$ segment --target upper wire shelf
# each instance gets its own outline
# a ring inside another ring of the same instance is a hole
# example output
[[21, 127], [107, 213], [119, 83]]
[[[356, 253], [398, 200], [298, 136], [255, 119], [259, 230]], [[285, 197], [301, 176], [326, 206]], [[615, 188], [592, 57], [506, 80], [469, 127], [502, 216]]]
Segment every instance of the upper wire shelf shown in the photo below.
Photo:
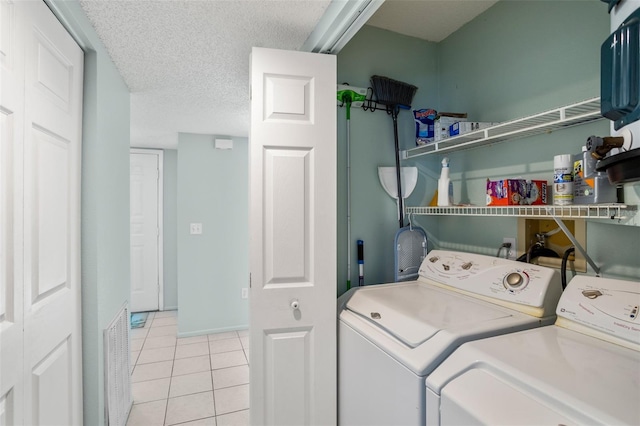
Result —
[[600, 97], [591, 99], [526, 117], [506, 122], [484, 129], [445, 139], [403, 151], [403, 159], [413, 158], [425, 155], [456, 151], [509, 140], [517, 139], [557, 130], [602, 119], [600, 107]]

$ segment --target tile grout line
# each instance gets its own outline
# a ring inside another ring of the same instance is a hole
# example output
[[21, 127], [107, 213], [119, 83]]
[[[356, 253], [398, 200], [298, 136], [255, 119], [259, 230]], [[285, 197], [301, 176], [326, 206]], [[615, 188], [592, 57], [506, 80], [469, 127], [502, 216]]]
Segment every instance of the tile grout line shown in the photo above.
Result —
[[171, 374], [170, 379], [169, 388], [167, 392], [167, 398], [165, 408], [165, 415], [163, 421], [163, 425], [166, 425], [167, 421], [168, 409], [168, 403], [171, 392], [171, 388], [173, 383], [173, 371], [175, 364], [175, 357], [177, 349], [177, 341], [176, 339], [176, 344], [174, 347], [174, 355], [172, 361]]
[[212, 397], [214, 413], [214, 421], [217, 426], [217, 419], [218, 411], [216, 407], [215, 387], [213, 377], [213, 366], [211, 360], [211, 350], [209, 345], [207, 345], [209, 350], [209, 361], [211, 369], [209, 373], [210, 374], [212, 391]]

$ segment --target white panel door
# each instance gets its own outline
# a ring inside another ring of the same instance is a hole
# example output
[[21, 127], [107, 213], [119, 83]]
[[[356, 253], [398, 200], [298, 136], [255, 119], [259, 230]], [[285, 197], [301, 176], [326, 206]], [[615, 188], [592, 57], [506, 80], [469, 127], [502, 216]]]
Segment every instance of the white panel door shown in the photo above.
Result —
[[250, 317], [251, 425], [327, 425], [336, 423], [336, 114], [335, 106], [336, 56], [258, 48], [253, 48], [251, 60], [250, 203], [250, 234], [251, 304]]
[[[2, 127], [2, 174], [14, 190], [7, 193], [4, 183], [2, 191], [2, 232], [11, 234], [12, 238], [3, 238], [2, 261], [8, 268], [2, 270], [2, 314], [0, 328], [2, 344], [2, 382], [0, 386], [0, 417], [6, 424], [21, 423], [32, 425], [49, 424], [82, 424], [82, 375], [80, 287], [80, 180], [83, 52], [42, 1], [2, 1], [2, 50], [21, 54], [10, 56], [7, 63], [3, 62]], [[5, 76], [11, 75], [14, 92], [5, 99]], [[17, 338], [15, 330], [19, 326], [23, 334]], [[10, 348], [5, 342], [15, 342]], [[21, 68], [23, 77], [16, 74]], [[22, 102], [22, 110], [15, 109]], [[5, 372], [19, 366], [9, 374]]]
[[24, 117], [24, 41], [19, 37], [21, 24], [18, 20], [17, 6], [14, 2], [2, 0], [0, 4], [0, 425], [22, 424], [24, 421], [23, 350], [23, 321], [22, 261], [22, 202], [21, 167], [17, 166], [21, 164]]
[[132, 312], [153, 311], [160, 309], [160, 279], [161, 253], [159, 244], [160, 230], [160, 187], [159, 183], [162, 155], [161, 151], [151, 150], [132, 150], [130, 157], [130, 235], [131, 253], [131, 299], [130, 304]]

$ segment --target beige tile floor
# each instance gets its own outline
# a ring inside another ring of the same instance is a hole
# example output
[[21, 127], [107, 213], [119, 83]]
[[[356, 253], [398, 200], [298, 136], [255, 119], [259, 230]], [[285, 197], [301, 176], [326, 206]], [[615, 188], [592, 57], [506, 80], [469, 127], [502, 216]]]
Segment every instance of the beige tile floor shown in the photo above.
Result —
[[132, 391], [134, 403], [127, 424], [128, 426], [197, 425], [208, 426], [249, 425], [249, 350], [247, 330], [183, 338], [177, 338], [177, 311], [163, 311], [149, 314], [145, 327], [131, 330]]

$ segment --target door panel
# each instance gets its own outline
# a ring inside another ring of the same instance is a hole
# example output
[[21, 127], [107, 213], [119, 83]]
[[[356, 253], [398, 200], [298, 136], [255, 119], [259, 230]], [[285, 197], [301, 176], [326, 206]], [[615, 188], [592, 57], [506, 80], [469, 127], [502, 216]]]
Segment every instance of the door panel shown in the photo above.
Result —
[[49, 353], [43, 357], [41, 361], [33, 367], [32, 374], [33, 389], [32, 408], [34, 424], [65, 425], [72, 424], [72, 404], [69, 397], [73, 380], [70, 362], [72, 358], [70, 340], [66, 339]]
[[69, 220], [70, 211], [69, 174], [71, 167], [71, 152], [68, 140], [48, 134], [40, 129], [32, 129], [31, 161], [24, 162], [32, 172], [31, 187], [25, 192], [30, 195], [32, 204], [30, 226], [33, 231], [31, 238], [33, 244], [32, 281], [33, 285], [31, 297], [31, 302], [36, 303], [67, 286], [69, 277], [68, 262], [70, 245]]
[[250, 151], [250, 228], [251, 310], [250, 315], [251, 423], [255, 425], [308, 425], [336, 423], [336, 120], [334, 96], [336, 84], [335, 56], [254, 48], [252, 52], [252, 93]]
[[310, 176], [309, 168], [312, 162], [312, 150], [273, 149], [269, 147], [264, 149], [265, 164], [264, 168], [265, 184], [265, 242], [265, 258], [266, 285], [309, 282], [310, 277], [309, 273], [311, 246], [309, 225], [313, 222], [310, 217], [309, 201], [311, 197]]
[[[313, 379], [310, 360], [313, 355], [311, 346], [314, 339], [312, 328], [308, 327], [298, 330], [281, 332], [265, 333], [264, 349], [264, 364], [272, 367], [266, 371], [265, 388], [273, 390], [278, 392], [267, 392], [265, 396], [267, 400], [265, 413], [266, 423], [276, 425], [292, 424], [301, 425], [307, 425], [312, 424], [308, 408], [311, 402], [313, 389]], [[291, 353], [299, 354], [294, 358], [289, 357]]]

